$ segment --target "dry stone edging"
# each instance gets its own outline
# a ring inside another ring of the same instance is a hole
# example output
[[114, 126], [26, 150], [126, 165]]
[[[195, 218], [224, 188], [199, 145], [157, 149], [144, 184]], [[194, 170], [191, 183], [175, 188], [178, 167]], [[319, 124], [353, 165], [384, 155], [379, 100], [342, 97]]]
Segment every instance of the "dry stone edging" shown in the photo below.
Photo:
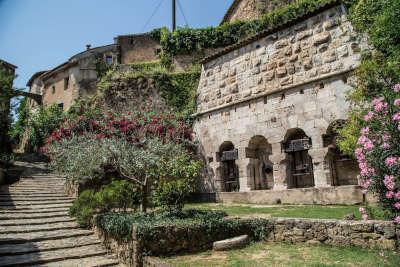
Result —
[[[95, 266], [121, 266], [116, 257], [108, 252], [91, 230], [80, 229], [74, 218], [69, 217], [68, 212], [74, 199], [64, 193], [65, 178], [47, 173], [45, 167], [37, 164], [26, 164], [26, 168], [32, 168], [36, 170], [41, 167], [42, 174], [26, 172], [17, 184], [0, 187], [0, 266], [82, 266], [86, 267]], [[25, 165], [19, 161], [18, 165]]]

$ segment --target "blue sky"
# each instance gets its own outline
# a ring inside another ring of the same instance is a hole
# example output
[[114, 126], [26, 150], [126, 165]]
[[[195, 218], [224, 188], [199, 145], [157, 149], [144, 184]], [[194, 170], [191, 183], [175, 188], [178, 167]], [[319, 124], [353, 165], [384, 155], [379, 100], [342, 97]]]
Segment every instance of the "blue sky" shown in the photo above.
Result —
[[[86, 45], [99, 46], [112, 43], [115, 36], [125, 34], [145, 32], [155, 28], [171, 25], [171, 0], [164, 0], [159, 9], [149, 24], [145, 27], [146, 23], [162, 0], [0, 0], [0, 58], [18, 66], [17, 72], [18, 76], [14, 85], [19, 88], [26, 87], [26, 83], [32, 74], [40, 70], [50, 69], [64, 62], [71, 56], [84, 50]], [[213, 25], [218, 25], [233, 0], [179, 0], [186, 16], [190, 27], [203, 27]], [[179, 27], [185, 25], [184, 19], [178, 8], [177, 14]]]

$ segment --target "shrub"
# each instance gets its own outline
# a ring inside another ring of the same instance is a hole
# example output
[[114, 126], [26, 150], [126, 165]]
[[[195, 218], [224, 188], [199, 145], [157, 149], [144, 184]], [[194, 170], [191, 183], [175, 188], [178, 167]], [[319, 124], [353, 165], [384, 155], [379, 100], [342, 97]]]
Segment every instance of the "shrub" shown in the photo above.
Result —
[[186, 180], [178, 180], [167, 182], [162, 180], [158, 185], [154, 193], [153, 200], [156, 205], [160, 206], [169, 211], [182, 211], [184, 203], [186, 199], [194, 190], [193, 186], [190, 182], [192, 181]]
[[119, 181], [117, 180], [102, 188], [98, 193], [93, 190], [84, 190], [75, 201], [70, 209], [70, 215], [77, 218], [78, 223], [83, 227], [87, 227], [91, 225], [94, 214], [101, 212], [122, 211], [126, 212], [129, 209], [137, 210], [136, 209], [140, 202], [140, 194], [135, 186], [127, 181]]

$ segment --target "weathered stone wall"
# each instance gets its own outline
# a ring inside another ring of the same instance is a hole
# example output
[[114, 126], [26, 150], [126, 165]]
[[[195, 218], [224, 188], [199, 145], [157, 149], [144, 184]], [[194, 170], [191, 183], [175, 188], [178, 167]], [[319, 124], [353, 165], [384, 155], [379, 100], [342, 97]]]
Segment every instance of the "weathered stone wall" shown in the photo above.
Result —
[[116, 44], [118, 44], [120, 48], [120, 64], [126, 64], [138, 62], [150, 61], [154, 61], [159, 59], [158, 54], [161, 48], [160, 44], [153, 39], [152, 39], [150, 35], [146, 34], [142, 34], [138, 35], [129, 35], [119, 36], [114, 39]]
[[[221, 165], [217, 160], [216, 154], [223, 143], [229, 141], [238, 151], [238, 160], [234, 161], [238, 168], [240, 191], [253, 191], [250, 168], [251, 160], [245, 152], [254, 138], [264, 138], [270, 148], [268, 159], [272, 167], [273, 184], [267, 187], [276, 190], [288, 189], [287, 175], [288, 169], [288, 159], [282, 148], [282, 143], [294, 129], [300, 129], [311, 139], [312, 147], [307, 151], [312, 160], [313, 173], [316, 187], [328, 187], [332, 185], [332, 167], [329, 162], [329, 148], [324, 146], [323, 139], [329, 126], [336, 121], [346, 119], [349, 105], [346, 101], [346, 94], [351, 88], [353, 79], [351, 73], [359, 63], [362, 44], [358, 43], [343, 6], [337, 6], [285, 29], [277, 31], [225, 54], [204, 64], [198, 92], [198, 112], [194, 128], [200, 143], [200, 149], [207, 162], [201, 191], [221, 191]], [[358, 173], [355, 168], [352, 173]], [[352, 177], [355, 182], [357, 177]]]
[[274, 226], [273, 231], [268, 237], [268, 241], [281, 242], [300, 243], [305, 242], [312, 244], [326, 244], [336, 246], [354, 246], [371, 249], [379, 249], [398, 250], [400, 243], [400, 228], [391, 222], [377, 221], [346, 221], [313, 219], [287, 219], [281, 218], [279, 219], [270, 219]]
[[258, 18], [264, 14], [272, 11], [278, 8], [287, 5], [295, 0], [242, 0], [240, 1], [235, 1], [239, 3], [234, 3], [232, 7], [225, 16], [223, 22], [233, 22], [237, 20], [247, 21], [249, 20], [253, 20]]

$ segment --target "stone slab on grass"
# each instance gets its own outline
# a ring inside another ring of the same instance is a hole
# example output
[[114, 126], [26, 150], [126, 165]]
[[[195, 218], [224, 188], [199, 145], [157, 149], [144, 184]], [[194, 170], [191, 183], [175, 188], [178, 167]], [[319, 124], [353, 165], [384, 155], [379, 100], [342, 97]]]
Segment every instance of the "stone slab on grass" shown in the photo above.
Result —
[[249, 242], [249, 238], [248, 235], [242, 235], [240, 236], [224, 240], [218, 241], [213, 243], [213, 250], [216, 251], [222, 251], [245, 247]]

